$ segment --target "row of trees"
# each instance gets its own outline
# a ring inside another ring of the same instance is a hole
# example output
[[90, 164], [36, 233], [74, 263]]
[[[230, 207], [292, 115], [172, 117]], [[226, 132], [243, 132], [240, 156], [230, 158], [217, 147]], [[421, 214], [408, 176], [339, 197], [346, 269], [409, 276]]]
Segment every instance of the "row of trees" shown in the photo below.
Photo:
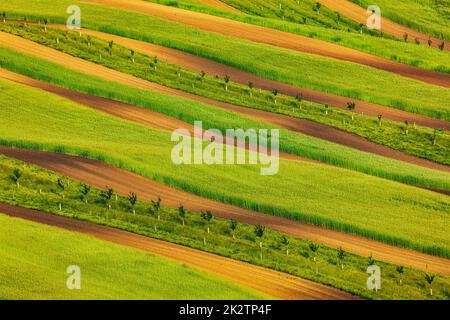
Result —
[[[152, 200], [146, 212], [155, 217], [155, 231], [157, 231], [157, 221], [161, 220], [162, 202], [161, 196], [154, 200]], [[263, 242], [266, 232], [266, 228], [261, 225], [255, 225], [253, 231], [255, 236], [255, 240], [260, 250], [260, 258], [263, 259]], [[106, 189], [100, 192], [100, 198], [110, 210], [112, 199], [118, 201], [118, 197], [113, 188], [106, 187]], [[319, 274], [318, 255], [320, 245], [310, 241], [308, 245], [315, 267], [316, 274]], [[70, 181], [62, 177], [56, 181], [57, 192], [60, 196], [62, 200], [65, 198], [65, 194], [70, 184]], [[214, 217], [211, 211], [207, 210], [201, 212], [201, 218], [204, 220], [206, 228], [206, 235], [211, 233], [211, 223]], [[79, 190], [80, 194], [80, 198], [84, 203], [88, 203], [92, 190], [91, 186], [82, 183]], [[23, 178], [23, 171], [16, 167], [10, 177], [15, 184], [18, 190], [20, 187], [20, 183]], [[130, 209], [135, 216], [136, 213], [135, 207], [138, 202], [138, 197], [136, 193], [130, 192], [126, 198], [129, 204]], [[287, 236], [283, 235], [279, 238], [279, 246], [285, 253], [288, 257], [290, 253], [289, 249], [290, 241]], [[344, 264], [347, 254], [340, 246], [336, 253], [338, 265], [342, 271], [346, 265]], [[178, 215], [184, 227], [186, 223], [187, 211], [184, 206], [180, 204], [178, 208]], [[433, 286], [436, 276], [426, 272], [425, 279], [429, 286], [430, 294], [433, 295]], [[231, 235], [235, 239], [239, 224], [236, 220], [229, 220], [229, 227]], [[402, 266], [397, 266], [396, 271], [399, 276], [399, 285], [403, 285], [403, 275], [406, 269]], [[369, 255], [367, 265], [372, 266], [377, 262]], [[62, 210], [62, 201], [58, 204], [59, 210]], [[203, 241], [205, 246], [207, 243], [205, 234]], [[303, 252], [302, 255], [310, 257]]]

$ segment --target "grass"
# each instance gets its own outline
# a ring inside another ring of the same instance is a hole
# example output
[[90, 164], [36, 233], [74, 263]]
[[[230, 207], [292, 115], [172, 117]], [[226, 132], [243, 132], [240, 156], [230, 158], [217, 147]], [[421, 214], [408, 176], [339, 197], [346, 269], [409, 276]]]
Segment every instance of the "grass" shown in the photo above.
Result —
[[[272, 126], [254, 121], [236, 114], [190, 100], [169, 96], [153, 91], [137, 89], [83, 74], [21, 53], [0, 47], [0, 66], [19, 73], [41, 80], [48, 81], [57, 85], [87, 93], [114, 99], [148, 108], [192, 124], [195, 120], [202, 120], [204, 128], [217, 128], [223, 130], [230, 128], [259, 129], [273, 128]], [[444, 173], [389, 159], [349, 148], [285, 130], [281, 130], [280, 149], [284, 151], [323, 162], [377, 176], [410, 184], [439, 189], [450, 189], [449, 175]]]
[[[251, 1], [245, 0], [224, 0], [223, 2], [239, 10], [244, 13], [251, 15], [265, 17], [300, 24], [316, 26], [333, 29], [348, 31], [360, 31], [359, 24], [345, 17], [338, 15], [331, 10], [323, 6], [317, 11], [316, 2], [309, 0], [297, 1], [297, 2], [285, 0], [273, 1], [255, 0]], [[202, 10], [208, 13], [214, 9], [209, 7], [209, 10], [195, 1], [185, 0], [175, 2], [168, 0], [153, 0], [149, 1], [165, 5], [178, 7], [198, 11]]]
[[[320, 246], [314, 263], [314, 255], [309, 248], [309, 242], [298, 238], [286, 237], [288, 244], [282, 241], [284, 235], [269, 229], [265, 229], [263, 239], [257, 239], [254, 232], [254, 226], [239, 223], [235, 232], [231, 230], [229, 221], [214, 217], [208, 224], [198, 213], [187, 212], [183, 224], [177, 210], [163, 207], [159, 213], [160, 218], [149, 203], [138, 201], [133, 215], [127, 198], [119, 197], [111, 202], [109, 210], [100, 196], [102, 191], [92, 187], [85, 204], [80, 192], [81, 186], [79, 182], [67, 179], [48, 171], [0, 156], [0, 201], [20, 206], [33, 208], [72, 218], [111, 226], [147, 236], [164, 240], [288, 273], [343, 290], [370, 299], [430, 299], [423, 272], [405, 268], [405, 272], [401, 277], [396, 271], [396, 266], [378, 261], [375, 263], [382, 268], [382, 290], [377, 293], [367, 290], [366, 285], [367, 258], [347, 253], [343, 261], [339, 261], [336, 249]], [[448, 299], [450, 294], [450, 278], [440, 275], [434, 283], [435, 299]], [[16, 167], [23, 171], [19, 190], [10, 178]], [[68, 186], [62, 201], [57, 181], [62, 178]], [[58, 242], [61, 238], [50, 231], [46, 233], [59, 240], [48, 243]], [[33, 254], [42, 250], [26, 250]], [[92, 253], [104, 257], [97, 250]], [[261, 240], [263, 243], [262, 250], [258, 247]], [[211, 233], [205, 232], [208, 226]], [[403, 285], [398, 284], [402, 277]], [[62, 202], [61, 210], [57, 209]], [[84, 250], [90, 253], [94, 250]]]
[[[316, 90], [376, 103], [445, 120], [450, 119], [450, 113], [447, 103], [450, 99], [450, 91], [445, 88], [427, 84], [361, 65], [293, 51], [202, 31], [191, 27], [142, 14], [107, 8], [102, 6], [80, 4], [83, 12], [83, 26], [102, 31], [138, 39], [189, 52], [230, 65], [266, 78]], [[64, 12], [69, 2], [61, 1], [42, 11], [31, 11], [28, 3], [25, 10], [19, 3], [12, 7], [3, 7], [10, 12], [15, 12], [16, 16], [27, 12], [34, 17], [48, 18], [60, 23], [65, 23]], [[134, 24], [118, 24], [111, 25], [110, 21], [134, 21]], [[46, 7], [50, 2], [37, 3], [35, 8]], [[358, 81], [355, 80], [354, 74], [358, 74]]]
[[[293, 10], [289, 16], [296, 21], [300, 19], [300, 24], [281, 19], [278, 11], [273, 8], [268, 10], [262, 10], [265, 5], [272, 6], [270, 2], [258, 0], [258, 2], [265, 2], [255, 9], [253, 5], [254, 1], [240, 0], [227, 0], [231, 4], [235, 3], [240, 9], [257, 15], [237, 14], [197, 3], [196, 1], [188, 0], [175, 1], [169, 0], [145, 0], [166, 5], [204, 13], [239, 21], [258, 25], [305, 36], [319, 39], [362, 51], [395, 61], [440, 72], [450, 73], [450, 69], [448, 64], [449, 54], [426, 46], [421, 46], [408, 42], [403, 42], [396, 38], [377, 32], [371, 32], [363, 26], [362, 33], [359, 25], [346, 31], [334, 29], [337, 23], [331, 21], [338, 15], [329, 12], [323, 5], [320, 11], [326, 10], [330, 18], [320, 27], [320, 21], [307, 18], [311, 15], [312, 7], [316, 3], [302, 0], [299, 9], [290, 7], [292, 1], [278, 0]], [[307, 17], [306, 24], [302, 24], [303, 16]], [[346, 18], [341, 16], [341, 27], [342, 22]], [[324, 18], [322, 14], [316, 18]], [[305, 7], [304, 3], [309, 3]], [[329, 28], [325, 27], [328, 23]]]
[[404, 25], [416, 30], [433, 35], [442, 39], [450, 40], [450, 26], [449, 22], [450, 16], [450, 0], [404, 0], [400, 1], [384, 0], [369, 1], [365, 0], [350, 0], [353, 2], [365, 8], [369, 5], [378, 5], [382, 10], [382, 14], [388, 18], [396, 22]]
[[[280, 160], [280, 172], [274, 176], [261, 176], [259, 166], [245, 165], [226, 166], [214, 165], [174, 165], [171, 160], [171, 150], [174, 145], [170, 139], [170, 134], [118, 119], [35, 89], [28, 88], [1, 80], [3, 106], [0, 110], [0, 117], [9, 120], [0, 128], [1, 144], [5, 145], [75, 154], [104, 161], [183, 190], [209, 198], [270, 214], [277, 215], [363, 236], [440, 256], [450, 257], [448, 233], [450, 205], [448, 197], [386, 180], [332, 167], [296, 161]], [[28, 130], [22, 130], [25, 122]]]
[[[87, 93], [114, 99], [144, 107], [190, 123], [202, 119], [204, 128], [217, 128], [223, 130], [230, 128], [259, 129], [267, 129], [272, 127], [223, 110], [189, 100], [164, 95], [154, 91], [136, 89], [90, 76], [26, 55], [0, 47], [0, 66], [25, 75], [41, 80], [48, 81], [57, 85]], [[281, 130], [280, 145], [281, 150], [308, 158], [373, 175], [409, 184], [440, 189], [450, 189], [448, 174], [389, 159], [349, 148], [285, 130]]]
[[[25, 26], [21, 24], [0, 24], [1, 30], [26, 38], [80, 58], [166, 86], [225, 102], [306, 119], [326, 124], [361, 136], [376, 143], [385, 145], [409, 154], [445, 164], [450, 165], [450, 137], [447, 131], [439, 132], [438, 137], [433, 145], [434, 136], [438, 133], [433, 129], [409, 125], [383, 119], [381, 128], [378, 119], [358, 114], [356, 121], [352, 120], [354, 113], [332, 108], [325, 109], [325, 106], [308, 102], [298, 102], [295, 98], [281, 95], [274, 97], [272, 93], [266, 90], [250, 89], [246, 86], [231, 82], [224, 88], [224, 80], [217, 77], [199, 74], [158, 60], [156, 66], [153, 57], [135, 53], [132, 58], [130, 50], [115, 44], [110, 50], [108, 42], [93, 37], [79, 36], [79, 33], [53, 29], [48, 29], [45, 33], [43, 28], [38, 26]], [[149, 65], [154, 65], [155, 69]]]
[[[184, 300], [205, 299], [209, 300], [222, 299], [262, 299], [263, 295], [225, 281], [209, 274], [184, 265], [173, 262], [154, 255], [101, 241], [92, 237], [18, 219], [8, 217], [0, 213], [0, 300], [83, 299], [121, 299]], [[69, 275], [65, 271], [69, 265], [78, 265], [81, 270], [81, 290], [70, 290], [65, 286]]]

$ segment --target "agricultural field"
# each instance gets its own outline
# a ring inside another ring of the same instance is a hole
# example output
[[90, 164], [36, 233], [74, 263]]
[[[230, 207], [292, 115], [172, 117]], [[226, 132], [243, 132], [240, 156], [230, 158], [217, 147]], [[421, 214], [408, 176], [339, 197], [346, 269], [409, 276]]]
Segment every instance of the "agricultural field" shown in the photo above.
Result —
[[[297, 52], [291, 50], [229, 37], [168, 21], [156, 17], [119, 10], [108, 9], [99, 6], [87, 4], [82, 6], [86, 27], [142, 40], [199, 55], [249, 72], [265, 78], [310, 89], [383, 105], [444, 120], [449, 120], [449, 110], [446, 102], [450, 100], [450, 95], [448, 89], [400, 77], [394, 74], [361, 65], [320, 56]], [[63, 19], [54, 15], [55, 11], [63, 12], [69, 2], [61, 1], [58, 5], [52, 6], [52, 10], [39, 11], [39, 15], [31, 15], [28, 20], [49, 19], [53, 22], [65, 23]], [[113, 26], [108, 23], [112, 19], [119, 21], [136, 21], [132, 24]], [[353, 76], [354, 72], [360, 75], [357, 82]], [[13, 17], [20, 17], [24, 14], [22, 10]], [[191, 39], [187, 43], [184, 39]]]
[[383, 8], [383, 14], [390, 19], [398, 23], [429, 34], [439, 37], [443, 39], [450, 40], [450, 33], [449, 29], [450, 25], [449, 21], [450, 17], [450, 2], [447, 0], [411, 0], [401, 1], [400, 7], [397, 2], [386, 0], [369, 1], [365, 0], [350, 0], [353, 2], [363, 7], [374, 4]]
[[[251, 84], [245, 86], [231, 81], [227, 83], [217, 76], [208, 75], [204, 72], [196, 73], [178, 66], [159, 61], [158, 57], [150, 57], [118, 45], [109, 46], [109, 42], [90, 36], [84, 36], [80, 37], [78, 33], [52, 29], [45, 31], [42, 27], [34, 26], [25, 28], [22, 24], [10, 25], [0, 25], [0, 29], [40, 43], [61, 51], [105, 66], [126, 73], [169, 87], [228, 103], [267, 111], [274, 112], [323, 123], [361, 136], [370, 140], [413, 155], [445, 164], [450, 164], [450, 140], [447, 131], [439, 131], [424, 127], [414, 126], [414, 130], [410, 130], [407, 123], [401, 123], [369, 117], [358, 114], [356, 124], [354, 117], [354, 112], [332, 108], [327, 105], [320, 105], [265, 90], [255, 90]], [[149, 73], [149, 61], [153, 71]]]
[[[166, 303], [150, 302], [148, 310], [158, 310], [176, 318], [195, 315], [214, 319], [225, 315], [206, 300], [234, 301], [267, 300], [256, 312], [274, 319], [283, 307], [277, 300], [450, 300], [450, 51], [448, 46], [448, 0], [396, 0], [371, 3], [364, 0], [278, 1], [248, 0], [17, 0], [0, 3], [0, 300], [171, 300]], [[381, 7], [383, 27], [373, 31], [365, 9], [369, 4]], [[299, 301], [284, 308], [303, 307]]]
[[[449, 205], [447, 197], [440, 195], [346, 170], [316, 164], [280, 159], [280, 169], [278, 175], [266, 177], [259, 175], [259, 167], [249, 165], [228, 167], [195, 165], [186, 167], [173, 164], [170, 160], [171, 147], [170, 134], [118, 119], [73, 103], [67, 100], [5, 81], [0, 81], [7, 105], [1, 111], [1, 117], [10, 121], [1, 127], [2, 145], [75, 154], [105, 161], [189, 192], [247, 208], [359, 234], [383, 241], [417, 249], [425, 252], [448, 256], [449, 243], [446, 230]], [[27, 119], [28, 129], [23, 132], [20, 120]], [[404, 221], [404, 217], [410, 217], [412, 211], [417, 219]], [[321, 188], [322, 184], [327, 184], [327, 191]], [[370, 213], [360, 215], [370, 207]], [[429, 214], [435, 217], [431, 222], [428, 218]], [[417, 203], [415, 198], [421, 198], [421, 202]], [[269, 177], [270, 187], [266, 186]], [[346, 196], [329, 197], [342, 194]], [[45, 126], [45, 133], [40, 129]], [[434, 233], [429, 234], [430, 227]], [[434, 245], [439, 241], [439, 246]]]
[[[110, 210], [102, 195], [105, 191], [90, 187], [88, 195], [83, 195], [82, 191], [85, 185], [44, 170], [10, 159], [2, 157], [0, 161], [1, 201], [4, 202], [54, 213], [54, 214], [107, 225], [155, 238], [218, 254], [269, 268], [283, 271], [328, 285], [372, 299], [403, 299], [413, 296], [418, 299], [427, 299], [427, 290], [420, 289], [424, 283], [424, 272], [407, 268], [403, 274], [398, 273], [395, 265], [383, 263], [383, 269], [389, 273], [389, 278], [385, 284], [386, 291], [375, 295], [361, 286], [355, 286], [359, 282], [364, 284], [365, 270], [368, 257], [362, 257], [346, 252], [341, 260], [338, 255], [338, 250], [323, 246], [316, 253], [310, 249], [311, 242], [287, 236], [267, 228], [260, 240], [256, 235], [254, 227], [246, 224], [235, 222], [235, 226], [228, 221], [215, 217], [210, 221], [203, 219], [201, 215], [188, 211], [181, 215], [179, 210], [163, 207], [156, 212], [151, 203], [140, 201], [132, 208], [128, 198], [120, 196], [112, 200]], [[433, 288], [440, 299], [447, 299], [450, 278], [441, 276]], [[10, 179], [15, 169], [21, 170], [22, 174], [19, 190]], [[57, 182], [63, 179], [66, 189], [62, 190]], [[263, 242], [262, 250], [258, 245], [259, 240]], [[404, 286], [398, 285], [401, 278]], [[62, 202], [61, 211], [57, 208]], [[317, 254], [317, 262], [313, 259]], [[2, 236], [10, 237], [8, 233]], [[355, 282], [355, 277], [361, 281]], [[209, 227], [210, 233], [206, 232]]]
[[[178, 264], [154, 255], [101, 241], [82, 235], [18, 219], [13, 219], [0, 213], [0, 299], [52, 299], [154, 299], [158, 300], [195, 298], [200, 299], [214, 299], [227, 297], [231, 299], [261, 299], [266, 297], [255, 293], [248, 289], [233, 285], [223, 280], [185, 265]], [[68, 290], [66, 286], [67, 275], [66, 270], [69, 265], [79, 265], [83, 273], [81, 285], [83, 290]], [[22, 266], [16, 269], [18, 262]], [[115, 279], [112, 283], [107, 279]]]

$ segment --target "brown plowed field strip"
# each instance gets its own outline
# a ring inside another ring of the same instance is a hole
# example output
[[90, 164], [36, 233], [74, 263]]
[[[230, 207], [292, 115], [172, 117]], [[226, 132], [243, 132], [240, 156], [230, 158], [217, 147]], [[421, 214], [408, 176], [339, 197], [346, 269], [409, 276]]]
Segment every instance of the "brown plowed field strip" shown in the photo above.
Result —
[[352, 300], [358, 298], [342, 291], [283, 273], [234, 260], [194, 249], [146, 237], [116, 229], [62, 217], [39, 211], [17, 207], [0, 203], [0, 214], [5, 214], [11, 217], [23, 219], [88, 235], [117, 244], [138, 249], [170, 259], [210, 273], [244, 286], [251, 288], [268, 296], [278, 299], [289, 300]]
[[179, 96], [216, 106], [225, 109], [240, 113], [258, 120], [265, 121], [275, 125], [283, 126], [291, 130], [311, 135], [323, 139], [348, 146], [359, 150], [378, 154], [387, 157], [442, 171], [450, 171], [447, 166], [434, 163], [434, 162], [408, 155], [392, 149], [368, 141], [364, 139], [337, 129], [309, 121], [254, 109], [237, 106], [173, 89], [166, 87], [123, 73], [113, 70], [91, 62], [80, 59], [36, 43], [22, 38], [5, 33], [0, 32], [0, 44], [22, 52], [30, 54], [51, 62], [57, 63], [66, 67], [89, 74], [100, 77], [106, 80], [119, 82], [131, 86], [145, 89], [156, 90], [167, 94]]
[[450, 276], [450, 260], [386, 244], [380, 242], [357, 236], [331, 230], [276, 216], [268, 215], [193, 195], [167, 186], [163, 184], [127, 171], [93, 160], [64, 154], [0, 147], [0, 154], [10, 157], [51, 170], [63, 175], [103, 189], [108, 185], [121, 195], [127, 195], [131, 191], [136, 192], [140, 199], [147, 201], [153, 200], [160, 196], [164, 205], [177, 208], [182, 203], [187, 210], [198, 212], [210, 209], [216, 216], [227, 219], [234, 219], [240, 222], [255, 225], [263, 225], [274, 230], [336, 248], [341, 247], [345, 250], [363, 256], [368, 256], [372, 254], [375, 259], [431, 272]]
[[[442, 40], [435, 37], [433, 37], [397, 23], [382, 16], [381, 27], [382, 32], [392, 35], [400, 39], [403, 39], [404, 34], [407, 33], [410, 41], [415, 41], [416, 38], [423, 44], [427, 45], [428, 39], [431, 38], [433, 47], [438, 47], [438, 45], [442, 43]], [[345, 0], [317, 0], [322, 4], [332, 10], [340, 13], [340, 14], [365, 25], [368, 17], [365, 9], [352, 2]], [[450, 42], [445, 41], [445, 50], [450, 51]]]

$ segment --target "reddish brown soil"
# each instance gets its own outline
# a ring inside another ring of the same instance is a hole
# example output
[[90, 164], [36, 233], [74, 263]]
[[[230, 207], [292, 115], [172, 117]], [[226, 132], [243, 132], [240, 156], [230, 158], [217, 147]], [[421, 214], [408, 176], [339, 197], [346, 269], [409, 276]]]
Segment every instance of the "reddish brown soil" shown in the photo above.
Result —
[[278, 30], [245, 23], [210, 15], [138, 0], [86, 0], [83, 2], [90, 2], [99, 3], [108, 6], [147, 14], [169, 20], [189, 25], [204, 30], [234, 37], [272, 45], [302, 52], [335, 58], [336, 59], [348, 61], [369, 66], [426, 82], [446, 87], [450, 87], [450, 75], [423, 69], [400, 63], [363, 52], [328, 42]]
[[[403, 39], [404, 34], [407, 33], [409, 37], [409, 41], [415, 41], [416, 38], [423, 44], [428, 45], [428, 39], [432, 38], [432, 46], [437, 47], [443, 42], [439, 38], [433, 37], [392, 21], [382, 16], [382, 22], [381, 24], [382, 32], [392, 35], [400, 39]], [[359, 23], [366, 24], [368, 15], [365, 9], [352, 2], [345, 0], [319, 0], [318, 2], [335, 11]], [[445, 50], [450, 50], [450, 43], [445, 40]]]
[[160, 195], [164, 205], [171, 207], [177, 207], [182, 203], [188, 210], [196, 212], [211, 210], [216, 216], [227, 219], [234, 219], [240, 222], [256, 225], [263, 225], [274, 230], [336, 248], [341, 247], [345, 250], [363, 256], [368, 256], [372, 254], [375, 259], [444, 275], [450, 275], [450, 260], [378, 242], [370, 239], [335, 231], [280, 217], [268, 215], [193, 195], [143, 177], [138, 175], [94, 160], [62, 154], [0, 147], [0, 154], [27, 162], [59, 173], [63, 175], [103, 189], [108, 185], [121, 195], [127, 195], [131, 191], [136, 192], [139, 198], [146, 201], [154, 200]]
[[[24, 52], [38, 56], [43, 59], [64, 65], [64, 66], [109, 80], [113, 80], [136, 87], [155, 90], [172, 95], [176, 95], [198, 101], [243, 114], [250, 117], [284, 127], [291, 130], [311, 135], [316, 137], [364, 151], [438, 170], [449, 171], [447, 166], [434, 163], [434, 162], [408, 155], [381, 145], [370, 142], [362, 138], [328, 126], [305, 120], [290, 117], [278, 114], [233, 105], [169, 88], [126, 74], [77, 58], [71, 56], [50, 48], [38, 44], [28, 40], [5, 33], [0, 32], [0, 44], [5, 45]], [[133, 107], [134, 113], [143, 113], [142, 109]], [[141, 49], [145, 50], [146, 43], [139, 42]], [[9, 80], [18, 77], [8, 72]], [[143, 115], [134, 115], [133, 121], [139, 119]], [[44, 88], [48, 85], [40, 84], [39, 88]], [[110, 110], [117, 112], [117, 107]], [[114, 40], [121, 41], [117, 36]], [[35, 83], [27, 80], [28, 84]], [[6, 70], [2, 72], [6, 76]], [[83, 104], [87, 102], [85, 97]], [[169, 124], [169, 119], [166, 118]], [[387, 108], [392, 111], [395, 110]]]
[[293, 276], [212, 254], [179, 245], [146, 237], [120, 230], [58, 216], [43, 212], [4, 204], [0, 204], [0, 214], [5, 214], [12, 217], [23, 219], [93, 236], [99, 239], [142, 250], [200, 269], [241, 285], [251, 288], [275, 299], [292, 300], [352, 300], [358, 298], [342, 291]]

